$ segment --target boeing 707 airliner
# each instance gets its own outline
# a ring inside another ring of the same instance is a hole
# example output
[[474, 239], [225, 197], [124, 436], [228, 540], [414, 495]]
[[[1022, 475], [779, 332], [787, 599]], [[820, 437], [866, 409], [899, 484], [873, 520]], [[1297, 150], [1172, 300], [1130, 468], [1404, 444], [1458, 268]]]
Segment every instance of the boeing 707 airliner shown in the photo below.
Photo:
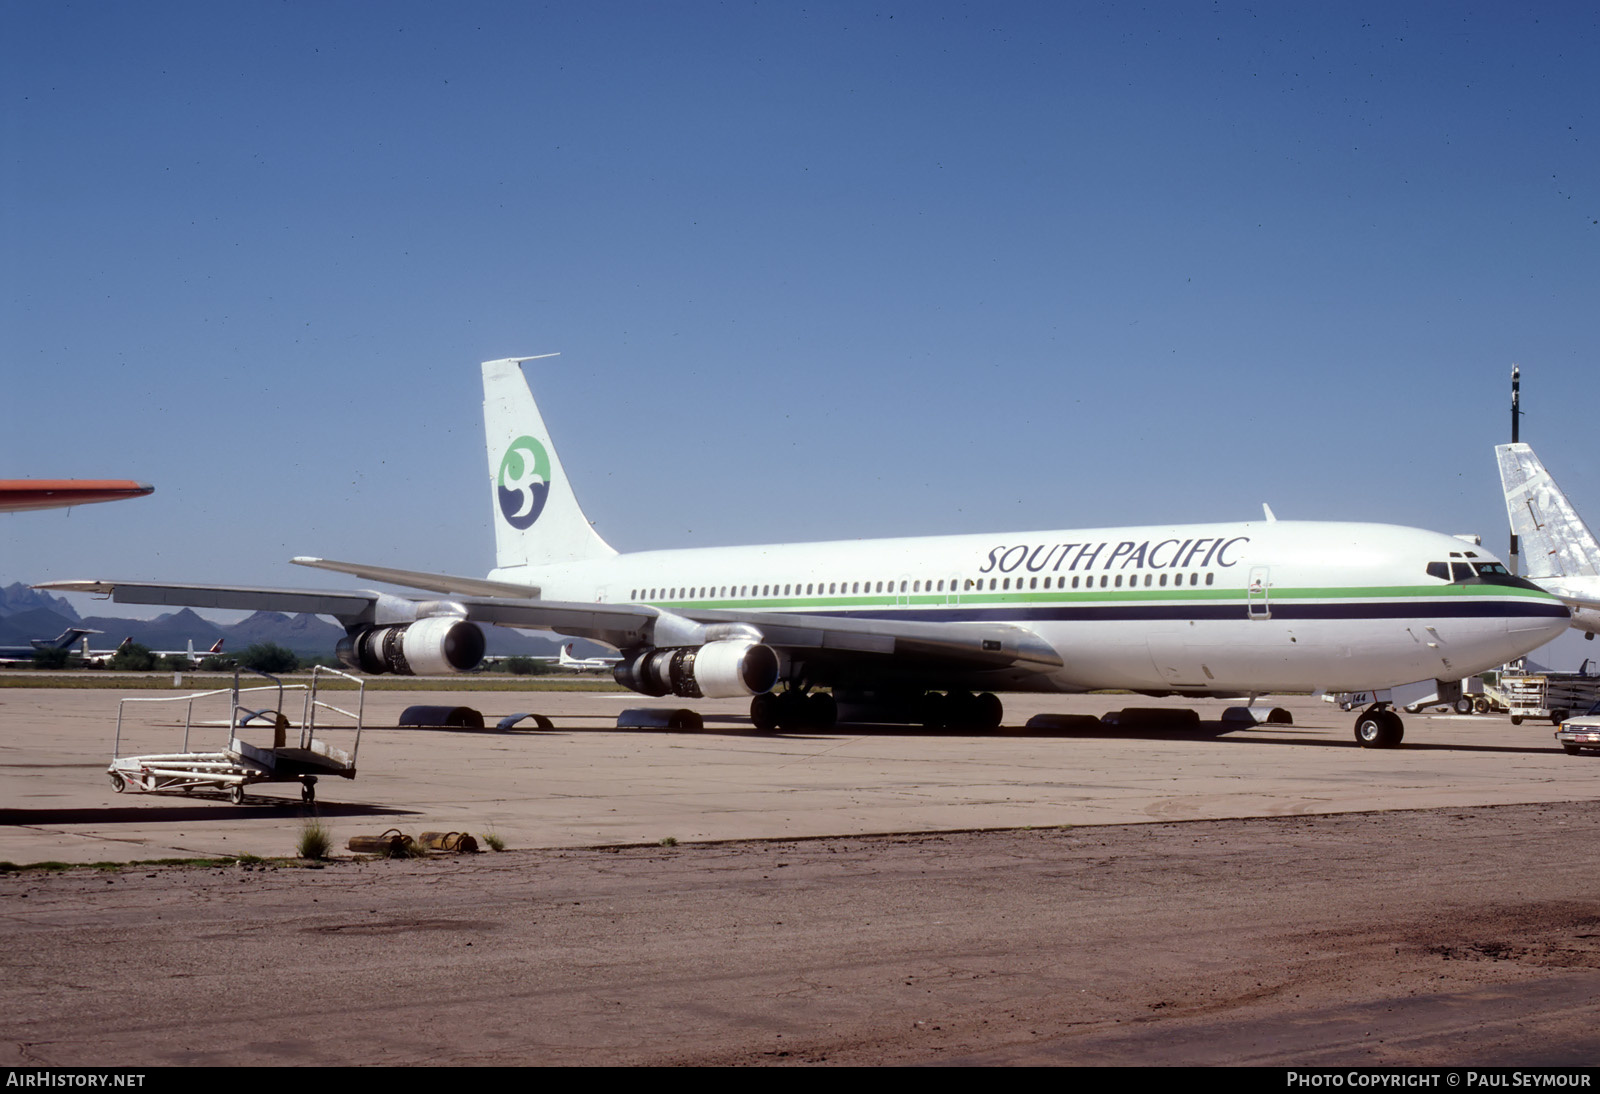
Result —
[[[522, 372], [522, 357], [482, 365], [490, 492], [496, 529], [497, 567], [485, 578], [457, 577], [315, 558], [293, 561], [433, 595], [222, 587], [118, 581], [54, 582], [41, 588], [110, 594], [117, 602], [317, 613], [335, 617], [346, 629], [340, 658], [363, 672], [417, 674], [471, 671], [484, 656], [483, 624], [552, 631], [604, 643], [623, 654], [613, 673], [621, 684], [650, 696], [751, 697], [750, 718], [761, 729], [824, 728], [840, 718], [981, 727], [1001, 724], [1001, 693], [1123, 689], [1148, 694], [1218, 697], [1288, 690], [1377, 690], [1431, 678], [1454, 681], [1533, 650], [1566, 630], [1568, 607], [1473, 545], [1440, 533], [1380, 524], [1275, 521], [1023, 532], [618, 553], [599, 536], [583, 514]], [[1355, 736], [1364, 746], [1394, 746], [1404, 734], [1400, 717], [1382, 700], [1358, 717]]]

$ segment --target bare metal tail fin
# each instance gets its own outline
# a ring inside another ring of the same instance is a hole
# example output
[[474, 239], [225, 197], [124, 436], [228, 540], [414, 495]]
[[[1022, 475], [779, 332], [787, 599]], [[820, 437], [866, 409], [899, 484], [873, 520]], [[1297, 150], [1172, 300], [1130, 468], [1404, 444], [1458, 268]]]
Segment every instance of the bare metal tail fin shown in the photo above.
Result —
[[1512, 530], [1522, 542], [1528, 578], [1600, 576], [1600, 544], [1528, 444], [1516, 443], [1495, 447]]
[[617, 554], [594, 530], [580, 508], [521, 369], [521, 362], [536, 358], [509, 358], [483, 362], [484, 408], [488, 462], [491, 480], [498, 569], [505, 569], [597, 559]]

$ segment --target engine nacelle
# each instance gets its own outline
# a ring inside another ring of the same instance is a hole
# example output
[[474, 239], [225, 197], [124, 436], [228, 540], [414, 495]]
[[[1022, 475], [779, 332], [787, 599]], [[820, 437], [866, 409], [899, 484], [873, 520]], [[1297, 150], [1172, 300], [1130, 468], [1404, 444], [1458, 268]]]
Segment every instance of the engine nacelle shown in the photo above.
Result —
[[750, 639], [717, 640], [697, 647], [650, 648], [625, 659], [615, 667], [613, 675], [618, 683], [640, 693], [652, 696], [676, 695], [688, 698], [724, 698], [750, 696], [767, 692], [777, 683], [779, 664], [777, 655], [770, 647]]
[[478, 626], [456, 617], [435, 616], [408, 623], [364, 628], [347, 634], [337, 646], [337, 658], [348, 667], [369, 674], [428, 675], [469, 672], [482, 662], [486, 647], [486, 638]]

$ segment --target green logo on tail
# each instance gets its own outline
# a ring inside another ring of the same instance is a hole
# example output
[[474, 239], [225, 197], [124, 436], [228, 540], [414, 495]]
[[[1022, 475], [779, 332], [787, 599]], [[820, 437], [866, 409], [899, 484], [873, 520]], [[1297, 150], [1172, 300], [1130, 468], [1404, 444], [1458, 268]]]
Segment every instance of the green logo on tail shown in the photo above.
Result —
[[507, 522], [517, 530], [526, 530], [538, 519], [548, 499], [551, 475], [549, 458], [545, 448], [536, 438], [525, 435], [516, 439], [507, 450], [500, 464], [497, 482], [497, 494], [500, 511]]

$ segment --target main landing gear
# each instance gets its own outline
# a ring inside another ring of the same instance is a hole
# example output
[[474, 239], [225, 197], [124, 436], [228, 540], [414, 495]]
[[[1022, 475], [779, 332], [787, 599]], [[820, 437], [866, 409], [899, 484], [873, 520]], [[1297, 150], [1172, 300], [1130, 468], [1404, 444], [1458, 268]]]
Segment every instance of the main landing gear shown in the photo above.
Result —
[[1354, 734], [1357, 743], [1366, 748], [1397, 748], [1403, 740], [1404, 728], [1402, 718], [1384, 703], [1380, 701], [1367, 708], [1356, 720]]

